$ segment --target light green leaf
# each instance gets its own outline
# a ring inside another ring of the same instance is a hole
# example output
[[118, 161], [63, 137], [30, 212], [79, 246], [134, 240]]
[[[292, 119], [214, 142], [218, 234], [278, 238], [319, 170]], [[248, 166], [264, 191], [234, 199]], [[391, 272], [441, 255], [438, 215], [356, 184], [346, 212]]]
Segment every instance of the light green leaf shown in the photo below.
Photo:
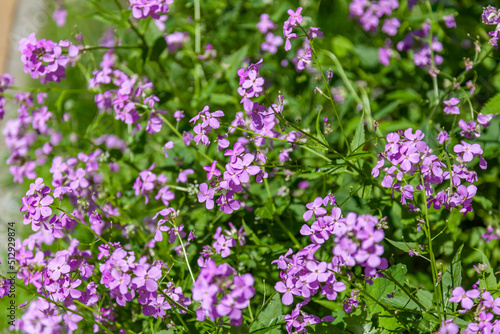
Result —
[[351, 147], [352, 151], [354, 151], [359, 148], [360, 145], [364, 143], [365, 139], [364, 119], [365, 118], [361, 117], [359, 122], [353, 139], [351, 143]]
[[280, 294], [276, 293], [271, 299], [271, 300], [260, 313], [255, 321], [250, 328], [250, 333], [254, 334], [275, 333], [280, 333], [280, 327], [275, 325], [282, 323], [284, 323], [284, 317], [282, 309], [282, 304]]
[[449, 300], [451, 298], [453, 289], [461, 285], [462, 276], [461, 255], [463, 244], [458, 249], [455, 255], [450, 264], [447, 268], [443, 275], [441, 283], [443, 292], [444, 292], [445, 306], [448, 311], [452, 312], [456, 311], [452, 308], [454, 308], [455, 303], [450, 303]]
[[497, 94], [488, 100], [481, 110], [481, 113], [484, 114], [498, 113], [500, 110], [500, 93], [497, 93]]

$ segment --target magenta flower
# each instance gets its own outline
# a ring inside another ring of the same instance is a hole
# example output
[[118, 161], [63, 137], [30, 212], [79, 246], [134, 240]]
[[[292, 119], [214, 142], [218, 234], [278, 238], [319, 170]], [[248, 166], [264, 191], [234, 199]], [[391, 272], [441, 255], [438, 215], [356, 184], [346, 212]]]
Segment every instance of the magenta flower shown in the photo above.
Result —
[[301, 15], [301, 13], [303, 9], [302, 7], [298, 7], [296, 11], [294, 11], [291, 9], [290, 8], [287, 12], [290, 16], [288, 20], [289, 21], [291, 26], [295, 26], [303, 22], [303, 18]]
[[247, 89], [251, 89], [255, 92], [258, 93], [263, 91], [262, 86], [264, 83], [264, 78], [260, 77], [257, 77], [258, 73], [258, 72], [254, 70], [250, 70], [247, 77], [242, 86], [243, 88]]
[[115, 279], [111, 283], [110, 281], [109, 288], [112, 289], [118, 288], [121, 294], [126, 294], [128, 291], [128, 284], [129, 286], [131, 280], [130, 275], [129, 275], [125, 273], [121, 274], [117, 270], [113, 268], [111, 272], [111, 276]]
[[437, 139], [441, 145], [445, 142], [450, 138], [450, 136], [445, 130], [439, 132]]
[[458, 144], [454, 146], [454, 152], [458, 154], [462, 154], [462, 157], [461, 157], [464, 162], [469, 162], [474, 158], [472, 157], [480, 155], [484, 152], [479, 144], [469, 144], [463, 141], [461, 141], [462, 145]]
[[70, 184], [70, 186], [73, 190], [77, 190], [80, 186], [82, 188], [86, 188], [90, 185], [88, 181], [85, 177], [86, 174], [84, 169], [83, 168], [79, 168], [74, 172], [70, 172], [68, 175], [68, 179], [72, 181]]
[[48, 217], [52, 214], [52, 209], [48, 206], [53, 203], [53, 199], [50, 195], [46, 195], [45, 197], [37, 199], [33, 206], [35, 209], [33, 216], [34, 219], [38, 220]]
[[51, 271], [50, 278], [54, 280], [58, 280], [61, 276], [63, 274], [69, 273], [71, 269], [66, 260], [63, 256], [55, 256], [57, 257], [50, 262], [49, 263], [47, 267]]
[[458, 98], [454, 97], [453, 97], [449, 100], [444, 101], [445, 106], [444, 111], [447, 114], [452, 114], [459, 115], [460, 113], [460, 111], [457, 105], [460, 101]]
[[157, 266], [154, 266], [149, 269], [149, 272], [143, 265], [139, 265], [132, 271], [137, 277], [132, 278], [132, 283], [136, 285], [139, 288], [145, 286], [146, 290], [150, 292], [154, 292], [158, 289], [158, 285], [157, 281], [161, 278], [162, 272]]
[[323, 199], [321, 197], [317, 197], [312, 203], [308, 203], [306, 206], [309, 210], [304, 213], [303, 218], [306, 222], [307, 221], [312, 217], [313, 213], [316, 215], [323, 215], [327, 213], [326, 209], [322, 207], [323, 203]]
[[262, 34], [266, 34], [269, 30], [273, 29], [277, 26], [269, 19], [269, 15], [267, 13], [263, 13], [260, 17], [260, 21], [257, 23], [257, 27]]
[[293, 302], [293, 295], [301, 295], [300, 291], [297, 287], [296, 289], [294, 282], [293, 284], [292, 278], [288, 278], [286, 281], [286, 285], [281, 281], [277, 282], [274, 288], [278, 292], [283, 293], [282, 299], [282, 303], [285, 305], [291, 305]]
[[322, 262], [318, 263], [314, 261], [309, 261], [306, 266], [306, 267], [310, 272], [307, 276], [306, 280], [308, 283], [312, 283], [316, 281], [321, 282], [326, 282], [330, 276], [331, 274], [332, 273], [326, 271], [327, 269], [327, 264], [326, 262]]
[[210, 210], [214, 207], [214, 202], [213, 198], [215, 192], [213, 188], [209, 188], [207, 184], [206, 183], [202, 183], [199, 187], [200, 192], [197, 194], [198, 200], [201, 204], [202, 203], [206, 201], [206, 208]]
[[221, 172], [217, 169], [216, 164], [217, 166], [217, 161], [214, 160], [211, 164], [210, 166], [204, 166], [203, 169], [208, 172], [207, 175], [207, 180], [210, 181], [213, 177], [214, 176], [220, 176], [221, 174]]
[[477, 116], [477, 122], [484, 127], [488, 127], [490, 125], [490, 121], [498, 116], [498, 113], [492, 114], [488, 114], [484, 115], [481, 113], [480, 112]]
[[469, 290], [467, 292], [461, 287], [456, 287], [452, 292], [452, 297], [448, 301], [456, 303], [460, 302], [462, 307], [463, 308], [467, 310], [471, 309], [474, 305], [474, 301], [472, 299], [478, 298], [480, 296], [480, 292], [479, 291], [475, 289]]

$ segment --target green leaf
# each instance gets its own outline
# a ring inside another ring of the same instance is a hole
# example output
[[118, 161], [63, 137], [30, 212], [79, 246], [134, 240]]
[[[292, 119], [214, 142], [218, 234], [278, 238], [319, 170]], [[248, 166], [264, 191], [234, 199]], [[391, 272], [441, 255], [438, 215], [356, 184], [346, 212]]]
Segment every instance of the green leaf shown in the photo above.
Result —
[[372, 322], [367, 319], [367, 315], [361, 315], [357, 316], [352, 316], [344, 318], [344, 322], [346, 323], [346, 329], [350, 332], [354, 333], [355, 334], [371, 334], [378, 333], [378, 331], [374, 328], [372, 328], [373, 326]]
[[379, 66], [378, 57], [378, 50], [377, 48], [357, 44], [359, 45], [355, 45], [354, 50], [357, 55], [358, 56], [362, 66], [368, 68], [373, 68]]
[[461, 245], [458, 249], [450, 264], [447, 268], [443, 275], [441, 283], [444, 294], [445, 306], [448, 311], [452, 312], [456, 311], [453, 309], [456, 304], [448, 301], [451, 298], [453, 289], [461, 285], [462, 276], [461, 255], [462, 250], [464, 245]]
[[[367, 286], [366, 290], [368, 294], [372, 296], [373, 298], [382, 302], [387, 299], [387, 295], [393, 293], [396, 288], [396, 284], [389, 279], [385, 277], [380, 277], [372, 281], [374, 283], [371, 285]], [[404, 282], [404, 275], [406, 272], [406, 267], [402, 264], [396, 264], [388, 269], [396, 281], [400, 282]], [[376, 304], [371, 304], [374, 310], [381, 307]]]
[[500, 93], [497, 93], [497, 94], [488, 100], [481, 110], [481, 113], [484, 114], [498, 113], [500, 109]]
[[389, 100], [397, 100], [401, 102], [419, 102], [421, 99], [420, 95], [415, 91], [410, 89], [405, 89], [407, 90], [397, 90], [390, 93], [385, 96]]
[[272, 219], [273, 217], [272, 199], [268, 199], [265, 205], [260, 207], [255, 211], [255, 215], [261, 218]]
[[395, 247], [407, 253], [411, 250], [414, 251], [416, 251], [420, 253], [423, 253], [419, 247], [417, 243], [409, 242], [400, 242], [391, 240], [386, 238], [385, 240], [391, 244]]
[[284, 317], [282, 309], [282, 305], [280, 295], [281, 294], [275, 293], [271, 300], [259, 314], [257, 318], [250, 328], [250, 333], [254, 334], [259, 333], [259, 334], [270, 333], [281, 333], [280, 328], [276, 325], [284, 323]]
[[247, 56], [248, 52], [249, 45], [246, 44], [241, 48], [222, 61], [227, 65], [222, 67], [225, 68], [226, 79], [228, 80], [233, 90], [237, 90], [238, 86], [235, 74], [242, 65], [243, 59]]
[[247, 325], [245, 324], [240, 325], [242, 326], [235, 327], [233, 326], [229, 328], [223, 328], [222, 333], [227, 334], [247, 334], [249, 333], [249, 329]]
[[260, 239], [254, 232], [246, 223], [244, 219], [242, 219], [242, 223], [244, 228], [244, 230], [251, 240], [257, 245], [261, 245]]
[[320, 139], [323, 143], [327, 144], [327, 141], [322, 131], [321, 130], [320, 124], [321, 112], [318, 112], [318, 114], [316, 120], [316, 130], [318, 139]]
[[332, 39], [332, 47], [334, 54], [341, 58], [354, 49], [354, 44], [347, 38], [341, 35], [338, 35], [333, 38]]
[[214, 104], [222, 105], [226, 105], [234, 102], [234, 98], [231, 96], [226, 94], [212, 93], [210, 96], [210, 102]]
[[157, 38], [151, 50], [150, 56], [150, 60], [154, 61], [158, 61], [161, 54], [163, 52], [167, 49], [166, 39], [162, 36]]
[[476, 249], [482, 256], [483, 261], [482, 259], [483, 264], [488, 264], [484, 273], [484, 278], [480, 278], [480, 286], [481, 288], [485, 288], [489, 290], [497, 289], [497, 281], [494, 272], [493, 268], [490, 263], [486, 255], [481, 250], [477, 249]]
[[361, 117], [359, 122], [353, 139], [351, 143], [351, 147], [352, 151], [355, 151], [360, 145], [364, 143], [365, 139], [364, 119], [365, 118]]

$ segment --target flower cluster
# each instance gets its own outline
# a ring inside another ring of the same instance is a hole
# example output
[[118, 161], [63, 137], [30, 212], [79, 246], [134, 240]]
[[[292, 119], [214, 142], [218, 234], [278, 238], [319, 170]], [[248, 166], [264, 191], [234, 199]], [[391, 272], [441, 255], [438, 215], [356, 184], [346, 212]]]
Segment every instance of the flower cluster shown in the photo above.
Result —
[[132, 14], [134, 18], [139, 19], [144, 19], [148, 17], [152, 17], [154, 19], [160, 19], [160, 15], [163, 15], [168, 13], [170, 9], [169, 5], [175, 1], [173, 0], [129, 0], [129, 6], [132, 10]]
[[222, 233], [222, 228], [218, 227], [213, 237], [215, 241], [213, 242], [212, 247], [207, 245], [203, 247], [203, 251], [199, 253], [201, 255], [198, 259], [198, 264], [200, 267], [204, 267], [207, 261], [211, 258], [216, 254], [220, 254], [222, 258], [227, 258], [231, 253], [231, 248], [236, 246], [238, 244], [243, 247], [246, 243], [246, 238], [245, 240], [246, 233], [243, 229], [243, 225], [238, 229], [229, 221], [230, 230], [224, 230], [224, 233]]
[[265, 41], [261, 45], [261, 50], [264, 52], [268, 52], [271, 54], [277, 53], [278, 47], [283, 44], [283, 37], [275, 35], [268, 30], [276, 29], [277, 25], [271, 21], [268, 14], [265, 13], [260, 16], [260, 20], [257, 24], [257, 27], [262, 34], [265, 34]]
[[[380, 20], [384, 15], [389, 16], [393, 14], [393, 11], [399, 8], [399, 1], [395, 0], [369, 1], [367, 0], [355, 0], [350, 3], [349, 8], [350, 16], [358, 19], [361, 25], [365, 31], [376, 32], [380, 23]], [[397, 31], [401, 24], [397, 18], [386, 18], [384, 22], [381, 30], [388, 35], [393, 36], [397, 34]]]
[[[215, 193], [221, 191], [221, 195], [215, 202], [220, 205], [220, 210], [227, 214], [239, 209], [241, 205], [239, 201], [234, 198], [235, 192], [243, 192], [243, 185], [250, 183], [250, 175], [256, 175], [257, 181], [262, 181], [262, 177], [266, 177], [261, 168], [253, 164], [256, 159], [255, 155], [248, 153], [244, 154], [245, 148], [237, 142], [232, 150], [226, 150], [226, 155], [231, 155], [231, 162], [225, 165], [226, 170], [222, 173], [216, 167], [216, 161], [210, 166], [205, 166], [207, 169], [210, 168], [208, 181], [212, 180], [211, 185], [214, 187], [210, 189], [206, 183], [202, 183], [199, 187], [200, 193], [198, 197], [199, 202], [206, 202], [207, 209], [214, 208], [214, 199]], [[216, 176], [214, 180], [212, 177], [217, 174], [222, 176]]]
[[[383, 168], [384, 177], [381, 185], [386, 188], [390, 188], [394, 191], [401, 193], [401, 203], [409, 205], [411, 211], [419, 211], [418, 207], [412, 203], [415, 190], [425, 191], [428, 207], [439, 209], [443, 206], [448, 209], [461, 206], [460, 212], [465, 213], [472, 211], [472, 198], [475, 194], [477, 188], [473, 184], [467, 185], [462, 184], [463, 182], [474, 183], [477, 179], [477, 174], [468, 168], [466, 163], [471, 161], [476, 156], [480, 157], [479, 164], [481, 168], [486, 169], [486, 163], [481, 155], [482, 151], [480, 144], [470, 144], [464, 141], [454, 146], [453, 151], [457, 154], [454, 158], [456, 163], [448, 166], [437, 157], [423, 140], [425, 135], [422, 131], [416, 129], [415, 134], [411, 128], [401, 132], [387, 134], [387, 142], [384, 152], [379, 154], [380, 159], [372, 171], [373, 177], [378, 177], [386, 161], [390, 162], [392, 166]], [[422, 180], [416, 176], [416, 187], [404, 179], [404, 175], [414, 176], [416, 174], [422, 176]], [[437, 186], [451, 179], [449, 186], [445, 189], [437, 191]], [[440, 136], [448, 135], [443, 132]]]
[[10, 75], [6, 73], [7, 74], [0, 75], [0, 120], [4, 118], [5, 113], [5, 109], [4, 108], [6, 100], [4, 96], [2, 94], [4, 91], [12, 86], [14, 82], [14, 78]]
[[136, 196], [144, 196], [146, 205], [149, 201], [149, 194], [153, 193], [157, 184], [160, 188], [155, 197], [156, 200], [161, 200], [165, 206], [169, 206], [170, 201], [175, 198], [175, 194], [171, 191], [169, 186], [165, 185], [165, 184], [168, 179], [163, 173], [158, 176], [152, 171], [155, 167], [155, 164], [152, 164], [149, 168], [140, 172], [133, 186], [134, 191]]
[[161, 131], [162, 119], [157, 115], [165, 112], [157, 109], [156, 104], [160, 101], [158, 97], [147, 92], [153, 88], [153, 84], [146, 78], [139, 78], [136, 76], [130, 76], [118, 69], [113, 69], [118, 58], [111, 49], [104, 56], [100, 65], [101, 69], [92, 72], [94, 76], [89, 80], [89, 89], [94, 88], [100, 89], [105, 88], [103, 92], [96, 95], [95, 102], [102, 113], [112, 109], [116, 114], [115, 119], [123, 121], [126, 124], [133, 124], [137, 130], [143, 128], [138, 122], [141, 116], [137, 108], [150, 109], [150, 115], [146, 129], [150, 133], [155, 133]]
[[8, 296], [10, 293], [10, 288], [12, 285], [12, 281], [9, 279], [1, 278], [0, 276], [0, 299], [6, 297], [4, 296]]
[[[435, 70], [434, 66], [440, 65], [443, 61], [443, 57], [435, 53], [443, 51], [443, 47], [442, 43], [438, 41], [437, 37], [433, 35], [432, 42], [425, 42], [429, 37], [431, 30], [431, 25], [424, 22], [421, 29], [415, 29], [414, 31], [407, 33], [403, 40], [397, 43], [396, 47], [399, 52], [413, 50], [413, 61], [416, 66], [429, 70], [430, 75], [435, 76]], [[431, 57], [434, 52], [434, 58]]]
[[[14, 178], [14, 182], [23, 182], [24, 178], [32, 180], [36, 178], [36, 173], [34, 170], [37, 165], [42, 165], [46, 162], [47, 157], [60, 142], [62, 138], [62, 134], [53, 130], [51, 126], [53, 118], [52, 112], [43, 104], [47, 96], [47, 93], [38, 93], [35, 97], [28, 93], [16, 93], [14, 96], [14, 103], [18, 105], [18, 111], [17, 118], [7, 120], [3, 133], [5, 138], [5, 143], [7, 148], [11, 154], [7, 160], [7, 164], [12, 166], [8, 169]], [[37, 138], [42, 138], [46, 143], [37, 149], [36, 148], [34, 158], [30, 148], [34, 145]]]
[[60, 82], [61, 79], [65, 78], [65, 70], [68, 65], [76, 62], [78, 58], [81, 47], [73, 44], [68, 40], [62, 40], [58, 43], [44, 39], [37, 40], [34, 32], [26, 38], [20, 39], [18, 51], [21, 52], [21, 60], [23, 64], [24, 72], [30, 74], [33, 79], [40, 79], [43, 84], [50, 81]]
[[178, 49], [182, 48], [184, 44], [188, 41], [189, 37], [189, 36], [188, 32], [172, 32], [174, 33], [164, 35], [165, 40], [167, 45], [167, 48], [169, 53], [173, 53], [177, 51]]
[[497, 8], [494, 7], [490, 5], [483, 9], [482, 17], [482, 21], [484, 24], [496, 26], [494, 30], [487, 33], [491, 36], [489, 43], [497, 49], [498, 47], [498, 42], [497, 42], [500, 37], [500, 13]]
[[[99, 266], [100, 278], [99, 284], [91, 279], [98, 277], [91, 250], [82, 251], [78, 249], [79, 243], [77, 239], [72, 239], [70, 247], [66, 250], [60, 251], [51, 256], [49, 252], [43, 252], [38, 249], [35, 254], [28, 240], [18, 247], [16, 258], [19, 264], [18, 278], [23, 279], [26, 285], [31, 284], [36, 287], [38, 292], [54, 301], [62, 304], [71, 309], [76, 310], [75, 300], [89, 307], [96, 305], [102, 297], [99, 291], [105, 288], [116, 303], [112, 307], [123, 307], [137, 296], [137, 300], [142, 306], [142, 311], [145, 316], [164, 317], [165, 311], [180, 306], [179, 312], [184, 313], [184, 308], [192, 302], [184, 296], [180, 287], [175, 287], [172, 282], [168, 282], [165, 287], [160, 286], [163, 262], [157, 261], [151, 266], [144, 257], [136, 261], [134, 252], [127, 252], [117, 243], [110, 245], [99, 246], [98, 260], [103, 260]], [[41, 333], [43, 326], [47, 331], [52, 327], [61, 322], [43, 322], [42, 327], [35, 325], [44, 314], [53, 314], [49, 310], [57, 310], [52, 303], [41, 303], [42, 299], [31, 303], [18, 324], [19, 328], [27, 333]], [[64, 323], [70, 333], [79, 327], [75, 324], [83, 319], [79, 316], [71, 313], [66, 313]], [[101, 321], [112, 323], [113, 318], [109, 318]], [[159, 293], [157, 289], [162, 289], [164, 294]]]
[[254, 279], [251, 274], [236, 275], [236, 270], [225, 263], [218, 265], [210, 258], [206, 262], [195, 282], [193, 288], [193, 300], [202, 303], [196, 312], [198, 321], [203, 321], [207, 317], [214, 322], [218, 318], [226, 316], [230, 319], [230, 325], [239, 326], [242, 322], [242, 314], [241, 310], [248, 307], [250, 299], [255, 295], [255, 291], [253, 287]]
[[[460, 303], [462, 310], [459, 310], [459, 313], [471, 312], [473, 316], [473, 321], [471, 321], [463, 332], [464, 333], [496, 333], [500, 331], [500, 302], [500, 298], [493, 298], [492, 294], [484, 289], [479, 288], [478, 284], [474, 284], [472, 289], [467, 291], [461, 286], [456, 287], [452, 292], [452, 296], [448, 301], [455, 303]], [[455, 334], [459, 334], [459, 327], [454, 321], [454, 319], [450, 319], [441, 323], [441, 327], [437, 333], [442, 334], [448, 333]]]
[[197, 145], [201, 142], [207, 146], [211, 143], [207, 135], [214, 129], [218, 129], [220, 127], [220, 123], [219, 118], [225, 116], [222, 110], [218, 110], [213, 113], [209, 112], [209, 106], [205, 106], [197, 115], [190, 120], [193, 124], [196, 124], [193, 129], [194, 133], [195, 133], [194, 140]]
[[[297, 71], [301, 71], [305, 69], [311, 72], [315, 72], [311, 66], [312, 51], [310, 45], [311, 41], [318, 37], [322, 37], [323, 35], [319, 28], [315, 27], [310, 27], [307, 33], [307, 37], [308, 38], [304, 39], [302, 47], [297, 49], [296, 56], [293, 60]], [[291, 9], [288, 10], [289, 18], [284, 22], [283, 29], [283, 33], [286, 39], [285, 50], [288, 51], [291, 49], [291, 39], [297, 39], [298, 37], [296, 33], [293, 33], [293, 28], [298, 27], [301, 22], [302, 24], [303, 18], [301, 15], [302, 7], [299, 7], [295, 12]]]
[[[369, 215], [358, 216], [352, 212], [343, 217], [340, 208], [335, 205], [335, 199], [331, 194], [324, 198], [318, 197], [306, 206], [308, 210], [304, 214], [303, 218], [307, 221], [314, 216], [315, 221], [310, 225], [304, 224], [300, 231], [302, 235], [309, 236], [312, 243], [295, 253], [290, 249], [285, 255], [274, 261], [281, 270], [280, 274], [281, 280], [275, 284], [276, 291], [282, 293], [282, 302], [286, 305], [292, 304], [294, 300], [294, 295], [304, 298], [303, 302], [298, 303], [294, 311], [285, 318], [288, 332], [300, 332], [308, 324], [305, 319], [299, 321], [300, 308], [309, 303], [311, 297], [319, 293], [329, 300], [336, 300], [338, 294], [346, 289], [346, 285], [337, 279], [337, 275], [344, 269], [351, 268], [357, 264], [364, 268], [364, 272], [368, 279], [376, 277], [378, 269], [385, 269], [389, 266], [387, 260], [381, 257], [385, 248], [379, 244], [384, 238], [384, 231], [378, 228], [378, 219]], [[328, 262], [318, 260], [315, 254], [326, 247], [328, 253], [333, 253], [332, 259]], [[351, 303], [345, 303], [346, 312], [351, 310], [357, 305], [357, 301], [354, 297]], [[334, 204], [330, 214], [328, 214], [327, 207]], [[331, 236], [332, 241], [328, 242]]]

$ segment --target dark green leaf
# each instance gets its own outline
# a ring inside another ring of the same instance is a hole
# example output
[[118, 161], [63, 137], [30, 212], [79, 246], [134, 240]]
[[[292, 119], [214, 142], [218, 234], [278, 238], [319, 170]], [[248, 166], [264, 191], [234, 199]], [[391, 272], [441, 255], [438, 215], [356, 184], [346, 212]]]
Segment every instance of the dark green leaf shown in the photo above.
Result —
[[484, 114], [498, 113], [500, 109], [500, 93], [497, 93], [496, 95], [489, 99], [481, 110], [481, 113]]
[[275, 293], [271, 300], [260, 313], [255, 321], [250, 328], [250, 333], [262, 333], [260, 334], [269, 333], [280, 333], [280, 327], [276, 325], [284, 323], [284, 317], [282, 309], [282, 304], [280, 294]]

